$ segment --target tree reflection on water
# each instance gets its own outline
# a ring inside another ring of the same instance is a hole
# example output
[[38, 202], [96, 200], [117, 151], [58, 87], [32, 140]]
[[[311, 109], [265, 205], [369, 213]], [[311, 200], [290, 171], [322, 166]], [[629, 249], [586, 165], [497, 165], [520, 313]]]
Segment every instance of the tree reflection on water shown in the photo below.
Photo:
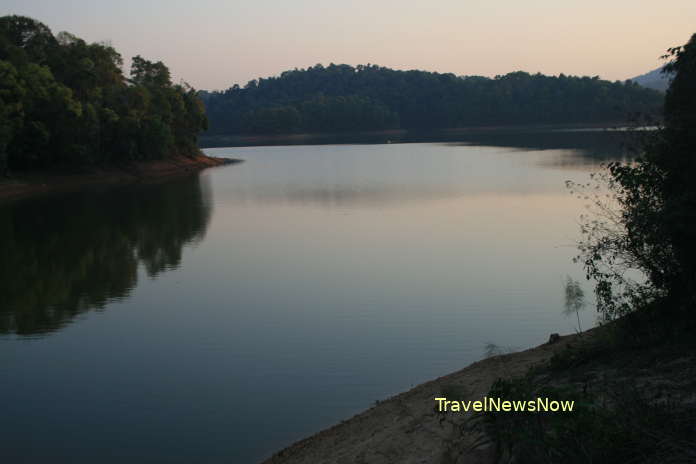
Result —
[[103, 309], [107, 303], [127, 297], [137, 284], [139, 263], [150, 277], [180, 266], [183, 246], [204, 238], [211, 214], [209, 190], [197, 175], [164, 183], [123, 186], [103, 191], [92, 191], [44, 197], [10, 203], [0, 207], [0, 292], [2, 300], [0, 307], [0, 333], [26, 335], [46, 334], [60, 329], [84, 312]]

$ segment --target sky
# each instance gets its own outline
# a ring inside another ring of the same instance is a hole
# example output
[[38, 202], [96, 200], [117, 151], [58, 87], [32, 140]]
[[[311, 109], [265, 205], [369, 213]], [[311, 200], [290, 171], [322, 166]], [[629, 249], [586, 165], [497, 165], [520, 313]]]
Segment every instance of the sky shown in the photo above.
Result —
[[2, 0], [0, 15], [17, 14], [33, 17], [48, 25], [55, 33], [66, 30], [90, 42], [108, 41], [121, 53], [127, 63], [136, 55], [168, 65], [176, 81], [183, 80], [200, 89], [225, 89], [236, 83], [242, 85], [252, 79], [277, 75], [287, 69], [304, 68], [319, 63], [376, 64], [396, 69], [417, 69], [466, 75], [493, 76], [519, 70], [535, 73], [599, 76], [611, 80], [623, 80], [652, 70], [662, 63], [659, 58], [670, 47], [684, 44], [696, 30], [696, 0], [526, 0], [418, 0], [248, 0], [244, 1], [202, 0]]

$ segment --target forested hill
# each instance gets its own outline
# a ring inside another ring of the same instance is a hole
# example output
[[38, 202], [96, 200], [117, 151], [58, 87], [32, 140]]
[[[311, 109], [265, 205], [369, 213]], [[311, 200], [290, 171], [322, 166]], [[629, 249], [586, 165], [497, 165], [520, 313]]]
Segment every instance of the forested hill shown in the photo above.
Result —
[[150, 62], [138, 56], [133, 59], [129, 80], [122, 74], [122, 57], [111, 46], [94, 43], [90, 44], [66, 32], [54, 35], [47, 26], [30, 18], [18, 16], [0, 17], [0, 176], [9, 170], [52, 169], [59, 166], [84, 166], [165, 158], [177, 155], [193, 155], [198, 153], [197, 134], [208, 126], [204, 109], [194, 89], [184, 85], [172, 85], [168, 68], [162, 62]]
[[635, 113], [659, 114], [664, 97], [657, 91], [644, 88], [632, 82], [610, 82], [594, 77], [549, 76], [516, 72], [494, 78], [474, 76], [459, 77], [454, 75], [420, 71], [399, 71], [374, 65], [356, 66], [330, 64], [327, 68], [321, 65], [284, 72], [279, 76], [249, 81], [243, 88], [236, 85], [224, 91], [199, 93], [207, 108], [211, 134], [322, 132], [389, 129], [394, 128], [417, 129], [445, 128], [484, 125], [549, 123], [613, 123], [625, 120]]

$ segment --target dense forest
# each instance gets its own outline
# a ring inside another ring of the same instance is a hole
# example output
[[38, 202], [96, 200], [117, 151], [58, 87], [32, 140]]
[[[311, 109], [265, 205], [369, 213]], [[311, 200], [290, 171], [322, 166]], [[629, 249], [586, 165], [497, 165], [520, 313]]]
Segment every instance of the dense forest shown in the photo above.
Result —
[[459, 77], [454, 75], [420, 71], [400, 71], [374, 65], [356, 66], [330, 64], [327, 68], [321, 65], [284, 72], [279, 76], [249, 81], [243, 88], [236, 85], [224, 91], [200, 93], [208, 112], [211, 135], [310, 132], [335, 132], [361, 130], [450, 128], [482, 125], [580, 123], [612, 123], [624, 121], [633, 114], [659, 114], [663, 100], [663, 94], [631, 82], [610, 82], [594, 77], [551, 76], [515, 72], [493, 78], [474, 76]]
[[172, 85], [168, 68], [161, 62], [151, 62], [139, 56], [133, 58], [129, 79], [122, 72], [122, 56], [108, 44], [88, 43], [67, 32], [61, 32], [54, 36], [47, 26], [30, 18], [19, 16], [0, 17], [0, 176], [11, 170], [25, 170], [129, 162], [198, 153], [197, 134], [208, 126], [202, 103], [189, 85]]

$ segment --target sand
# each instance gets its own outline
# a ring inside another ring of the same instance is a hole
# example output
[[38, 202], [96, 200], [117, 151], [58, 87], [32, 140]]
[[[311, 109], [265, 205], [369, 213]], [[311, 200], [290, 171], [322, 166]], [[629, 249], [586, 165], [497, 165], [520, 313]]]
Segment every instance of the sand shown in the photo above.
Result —
[[556, 342], [519, 352], [491, 357], [473, 364], [461, 370], [428, 382], [379, 403], [375, 406], [339, 424], [300, 441], [277, 453], [264, 462], [268, 464], [279, 464], [368, 463], [372, 464], [393, 463], [411, 464], [420, 463], [495, 463], [497, 456], [495, 446], [487, 440], [479, 428], [474, 427], [473, 413], [442, 413], [436, 411], [437, 403], [433, 398], [443, 396], [442, 391], [456, 391], [466, 399], [478, 400], [486, 396], [492, 384], [499, 378], [507, 378], [524, 375], [530, 367], [548, 361], [553, 354], [575, 339], [577, 335], [562, 336]]

